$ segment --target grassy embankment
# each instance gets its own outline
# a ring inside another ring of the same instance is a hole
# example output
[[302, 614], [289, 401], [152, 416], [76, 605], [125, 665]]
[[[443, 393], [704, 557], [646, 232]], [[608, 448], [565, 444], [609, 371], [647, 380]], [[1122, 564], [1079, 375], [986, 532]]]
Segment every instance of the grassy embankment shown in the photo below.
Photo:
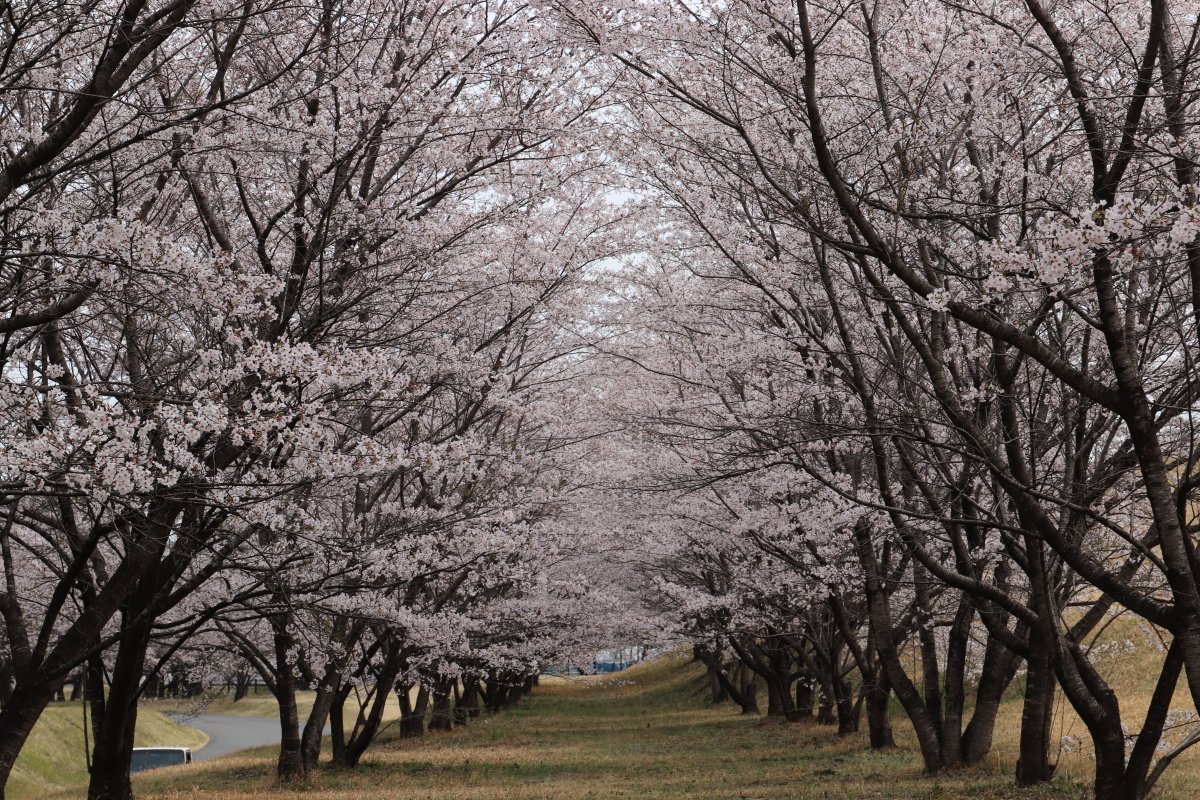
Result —
[[[23, 749], [8, 783], [7, 796], [16, 800], [34, 800], [66, 787], [77, 787], [86, 783], [87, 777], [82, 709], [80, 703], [54, 703], [46, 710]], [[166, 745], [198, 748], [208, 740], [199, 730], [179, 725], [154, 709], [144, 709], [139, 712], [136, 746]]]
[[[172, 699], [154, 700], [143, 702], [142, 707], [186, 716], [199, 713], [241, 716], [268, 719], [278, 719], [278, 704], [274, 697], [264, 689], [260, 689], [235, 702], [230, 691], [215, 692], [193, 699], [176, 700]], [[315, 697], [315, 691], [297, 691], [297, 704], [302, 725], [306, 719]], [[393, 693], [388, 699], [383, 718], [389, 721], [400, 717], [400, 707]], [[346, 715], [357, 709], [357, 697], [352, 694], [347, 702]], [[415, 688], [411, 694], [415, 699], [416, 693]]]
[[[38, 800], [53, 794], [63, 797], [80, 796], [88, 779], [81, 704], [77, 703], [53, 703], [46, 711], [23, 750], [8, 784], [7, 796], [13, 800]], [[231, 693], [225, 692], [193, 700], [159, 700], [143, 702], [139, 710], [136, 746], [182, 746], [200, 749], [208, 738], [201, 731], [173, 721], [167, 714], [172, 713], [185, 715], [199, 713], [222, 714], [274, 719], [278, 716], [278, 704], [269, 693], [261, 691], [234, 703]], [[298, 698], [302, 720], [313, 702], [313, 692], [300, 692]], [[399, 707], [393, 696], [385, 713], [385, 720], [399, 718]]]
[[[1059, 775], [1052, 785], [1033, 790], [1016, 789], [1011, 782], [1020, 712], [1021, 678], [1016, 681], [1000, 717], [994, 751], [985, 765], [932, 777], [924, 776], [909, 727], [897, 711], [895, 723], [899, 749], [884, 754], [867, 751], [864, 734], [839, 741], [830, 730], [811, 723], [780, 725], [738, 715], [730, 704], [713, 708], [705, 702], [701, 668], [686, 661], [666, 659], [605, 679], [547, 680], [520, 708], [478, 721], [467, 729], [414, 741], [386, 740], [369, 753], [360, 769], [348, 772], [322, 771], [294, 794], [273, 788], [273, 751], [264, 749], [211, 762], [144, 774], [134, 780], [139, 800], [247, 800], [264, 797], [303, 800], [499, 800], [617, 798], [803, 800], [948, 800], [967, 797], [973, 800], [1081, 800], [1086, 797], [1091, 755], [1086, 743], [1074, 752], [1061, 754]], [[1134, 729], [1152, 689], [1154, 652], [1144, 648], [1107, 657], [1105, 673], [1121, 689], [1122, 705]], [[1158, 794], [1164, 800], [1200, 798], [1200, 752], [1177, 761]], [[273, 716], [268, 696], [246, 703], [221, 701], [207, 711]], [[1082, 727], [1060, 700], [1055, 734], [1087, 738]], [[1191, 705], [1181, 691], [1175, 707]]]
[[[1006, 771], [990, 767], [930, 778], [922, 775], [919, 760], [902, 735], [902, 748], [888, 753], [869, 753], [860, 736], [838, 741], [829, 730], [812, 724], [780, 725], [738, 715], [729, 705], [714, 708], [704, 703], [700, 668], [679, 660], [663, 660], [605, 679], [546, 682], [518, 709], [480, 720], [468, 729], [412, 741], [389, 741], [376, 748], [357, 771], [319, 773], [296, 797], [305, 800], [438, 800], [665, 798], [684, 799], [748, 798], [945, 800], [968, 797], [980, 800], [1011, 798], [1074, 800], [1087, 792], [1068, 779], [1034, 791], [1016, 791]], [[271, 752], [264, 750], [227, 759], [139, 776], [135, 785], [140, 799], [246, 800], [262, 797], [287, 797], [271, 787]]]

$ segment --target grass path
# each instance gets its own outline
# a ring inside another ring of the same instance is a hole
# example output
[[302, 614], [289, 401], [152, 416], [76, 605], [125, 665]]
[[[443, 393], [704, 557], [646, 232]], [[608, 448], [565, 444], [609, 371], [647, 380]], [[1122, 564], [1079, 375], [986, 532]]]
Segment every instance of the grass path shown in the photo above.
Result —
[[273, 788], [271, 773], [273, 752], [265, 751], [138, 776], [134, 787], [140, 800], [186, 798], [217, 800], [296, 797], [300, 800], [568, 800], [628, 798], [799, 800], [949, 800], [954, 797], [975, 800], [1077, 800], [1088, 793], [1066, 779], [1034, 791], [1015, 789], [1006, 770], [983, 768], [931, 778], [921, 775], [919, 759], [907, 747], [888, 753], [871, 753], [860, 738], [837, 740], [829, 729], [810, 724], [780, 725], [740, 716], [728, 705], [716, 708], [705, 705], [697, 666], [666, 660], [633, 669], [608, 680], [546, 681], [517, 709], [477, 721], [467, 729], [414, 741], [382, 742], [356, 771], [323, 771], [295, 795]]

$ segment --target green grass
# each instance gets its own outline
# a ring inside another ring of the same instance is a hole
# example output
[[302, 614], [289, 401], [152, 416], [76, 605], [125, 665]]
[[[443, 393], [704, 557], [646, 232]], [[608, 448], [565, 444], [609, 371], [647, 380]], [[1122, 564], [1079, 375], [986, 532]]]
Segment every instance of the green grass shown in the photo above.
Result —
[[[232, 693], [227, 691], [217, 691], [206, 693], [190, 699], [165, 699], [144, 701], [142, 706], [165, 712], [188, 714], [204, 713], [241, 716], [272, 719], [278, 719], [278, 704], [274, 696], [264, 690], [260, 690], [234, 702]], [[299, 692], [297, 697], [300, 714], [302, 719], [306, 716], [313, 702], [314, 692]]]
[[[163, 712], [181, 713], [185, 715], [202, 713], [241, 716], [270, 719], [278, 719], [279, 712], [277, 700], [269, 692], [263, 691], [252, 693], [235, 702], [232, 693], [227, 691], [215, 691], [187, 699], [166, 699], [145, 701], [141, 706]], [[306, 720], [315, 698], [315, 691], [298, 691], [297, 703], [302, 725]], [[388, 699], [384, 714], [384, 720], [398, 719], [400, 715], [399, 704], [393, 692]], [[347, 703], [347, 715], [357, 709], [356, 696], [352, 694]], [[412, 693], [415, 698], [415, 688]]]
[[[385, 737], [354, 771], [321, 770], [294, 791], [277, 788], [273, 779], [275, 748], [265, 748], [209, 762], [145, 773], [133, 779], [138, 800], [249, 800], [266, 797], [280, 800], [581, 800], [624, 798], [671, 800], [1018, 800], [1082, 800], [1089, 797], [1090, 757], [1086, 751], [1061, 756], [1058, 776], [1052, 784], [1032, 790], [1015, 788], [1012, 781], [1020, 713], [1020, 678], [1002, 709], [992, 752], [985, 764], [936, 776], [924, 776], [911, 730], [898, 709], [893, 720], [899, 748], [886, 753], [870, 752], [864, 733], [839, 740], [832, 729], [807, 722], [788, 725], [740, 715], [730, 703], [715, 707], [707, 703], [702, 667], [681, 659], [665, 659], [604, 678], [548, 679], [516, 709], [474, 721], [471, 727], [414, 741]], [[1152, 651], [1115, 655], [1107, 666], [1110, 677], [1121, 686], [1123, 708], [1136, 709], [1151, 687]], [[1163, 800], [1189, 800], [1200, 796], [1200, 757], [1186, 756], [1173, 767], [1157, 796]], [[204, 710], [260, 716], [275, 715], [266, 695], [251, 703], [212, 703]], [[1056, 732], [1080, 732], [1061, 702]], [[81, 795], [77, 789], [53, 794], [62, 799]]]
[[[713, 708], [704, 701], [701, 667], [668, 658], [606, 679], [547, 681], [517, 709], [477, 721], [469, 729], [412, 740], [383, 741], [356, 771], [321, 770], [295, 796], [304, 800], [478, 800], [657, 798], [677, 800], [751, 799], [842, 800], [947, 800], [970, 797], [974, 800], [1075, 800], [1088, 796], [1086, 788], [1066, 778], [1033, 791], [1015, 789], [1008, 772], [986, 767], [926, 777], [914, 749], [907, 746], [881, 754], [867, 750], [864, 735], [838, 740], [830, 729], [810, 723], [784, 725], [739, 715], [730, 704]], [[286, 796], [273, 786], [270, 748], [217, 761], [145, 774], [134, 781], [139, 800], [237, 800]]]
[[[87, 781], [84, 730], [80, 703], [56, 703], [47, 708], [21, 752], [8, 783], [7, 796], [16, 800], [32, 800], [64, 788], [84, 785]], [[157, 711], [143, 708], [139, 713], [135, 745], [140, 746], [168, 745], [198, 748], [208, 739], [202, 732], [176, 723]]]

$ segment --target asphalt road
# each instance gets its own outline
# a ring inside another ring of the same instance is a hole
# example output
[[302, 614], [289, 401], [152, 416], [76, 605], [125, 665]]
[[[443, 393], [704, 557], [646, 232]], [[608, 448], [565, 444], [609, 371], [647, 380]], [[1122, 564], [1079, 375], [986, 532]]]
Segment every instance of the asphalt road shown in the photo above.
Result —
[[193, 760], [198, 761], [212, 759], [242, 750], [279, 743], [281, 736], [279, 722], [271, 719], [213, 714], [201, 714], [193, 716], [177, 716], [177, 722], [198, 729], [208, 735], [210, 741], [202, 747], [193, 751]]

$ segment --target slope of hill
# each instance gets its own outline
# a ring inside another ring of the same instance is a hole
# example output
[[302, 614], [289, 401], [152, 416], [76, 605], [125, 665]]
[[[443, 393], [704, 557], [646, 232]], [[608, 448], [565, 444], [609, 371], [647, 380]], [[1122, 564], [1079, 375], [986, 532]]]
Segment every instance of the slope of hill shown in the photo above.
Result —
[[[807, 723], [780, 725], [738, 715], [730, 705], [713, 708], [704, 703], [700, 668], [680, 659], [664, 659], [601, 679], [547, 680], [518, 709], [478, 721], [467, 729], [417, 740], [395, 740], [381, 744], [357, 771], [325, 771], [313, 777], [303, 796], [312, 800], [453, 800], [629, 798], [711, 799], [716, 798], [789, 798], [842, 800], [880, 798], [1006, 800], [1010, 798], [1073, 800], [1087, 796], [1086, 788], [1066, 777], [1035, 791], [1015, 789], [1006, 771], [984, 768], [930, 778], [922, 775], [919, 758], [907, 746], [889, 753], [870, 753], [856, 736], [838, 741], [829, 729]], [[265, 749], [240, 756], [138, 776], [135, 786], [140, 799], [190, 797], [196, 800], [251, 800], [272, 787], [272, 753]]]
[[[889, 753], [870, 753], [863, 735], [838, 740], [831, 729], [808, 722], [786, 725], [739, 715], [731, 704], [713, 707], [706, 703], [702, 667], [679, 658], [664, 658], [607, 677], [548, 679], [517, 709], [475, 721], [469, 728], [416, 740], [390, 739], [379, 744], [356, 771], [323, 771], [313, 776], [301, 796], [309, 800], [505, 800], [615, 798], [802, 800], [948, 800], [969, 797], [973, 800], [1081, 800], [1089, 796], [1090, 753], [1082, 727], [1060, 698], [1055, 735], [1081, 740], [1072, 751], [1059, 754], [1059, 774], [1051, 785], [1032, 790], [1013, 787], [1011, 777], [1016, 754], [1022, 678], [1016, 679], [1000, 716], [993, 753], [981, 767], [925, 777], [912, 735], [898, 711], [894, 726], [899, 747]], [[139, 799], [252, 800], [273, 788], [274, 749], [265, 748], [211, 762], [147, 773], [134, 778]], [[37, 744], [38, 757], [23, 758], [19, 799], [84, 782], [82, 763], [57, 774], [51, 754], [83, 746], [77, 722], [64, 716], [79, 709], [57, 708], [38, 734], [65, 744]], [[1112, 646], [1106, 676], [1119, 688], [1126, 713], [1143, 711], [1150, 691], [1156, 650], [1144, 645]], [[1168, 774], [1156, 796], [1165, 800], [1189, 800], [1200, 795], [1200, 751], [1180, 759]], [[143, 738], [160, 741], [179, 736], [178, 727], [148, 708]], [[265, 703], [238, 710], [268, 716]], [[1107, 638], [1123, 642], [1119, 625]], [[79, 796], [77, 789], [55, 794], [63, 798]], [[1181, 691], [1176, 706], [1190, 705]]]
[[[50, 705], [39, 721], [16, 763], [7, 788], [7, 796], [16, 800], [31, 800], [44, 797], [53, 791], [86, 785], [88, 776], [86, 764], [84, 730], [80, 703]], [[198, 748], [208, 739], [200, 731], [176, 723], [161, 713], [151, 709], [143, 709], [139, 712], [136, 746], [164, 745]]]

